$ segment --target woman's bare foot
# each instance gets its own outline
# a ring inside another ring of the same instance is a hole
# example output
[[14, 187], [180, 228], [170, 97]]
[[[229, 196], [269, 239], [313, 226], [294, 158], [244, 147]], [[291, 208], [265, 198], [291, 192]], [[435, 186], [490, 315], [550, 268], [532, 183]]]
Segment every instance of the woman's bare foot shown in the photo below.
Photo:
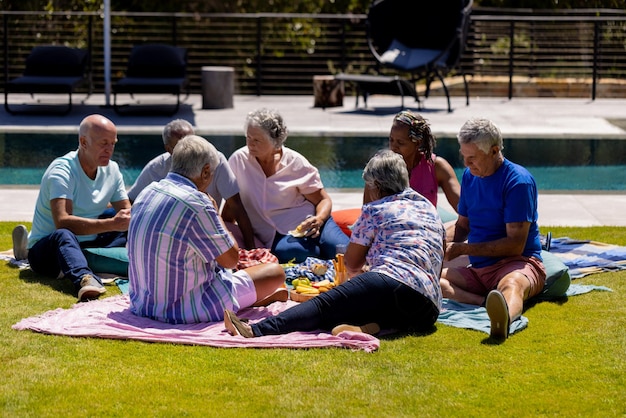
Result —
[[286, 302], [289, 297], [289, 293], [287, 289], [283, 287], [276, 289], [273, 293], [258, 301], [251, 306], [255, 307], [266, 306], [274, 302], [280, 301], [281, 302]]
[[342, 324], [338, 325], [332, 329], [331, 334], [335, 336], [344, 331], [359, 332], [368, 334], [373, 335], [380, 333], [380, 326], [376, 323], [368, 323], [368, 324], [357, 326], [346, 324]]

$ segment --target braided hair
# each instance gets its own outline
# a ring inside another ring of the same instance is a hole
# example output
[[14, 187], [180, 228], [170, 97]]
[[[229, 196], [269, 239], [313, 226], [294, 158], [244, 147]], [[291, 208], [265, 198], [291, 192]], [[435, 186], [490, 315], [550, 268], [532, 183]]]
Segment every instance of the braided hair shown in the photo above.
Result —
[[409, 137], [411, 141], [416, 143], [421, 140], [420, 150], [424, 155], [427, 160], [432, 161], [432, 154], [436, 144], [436, 138], [432, 133], [428, 122], [421, 115], [405, 110], [398, 113], [394, 118], [393, 122], [398, 122], [408, 126], [409, 128]]

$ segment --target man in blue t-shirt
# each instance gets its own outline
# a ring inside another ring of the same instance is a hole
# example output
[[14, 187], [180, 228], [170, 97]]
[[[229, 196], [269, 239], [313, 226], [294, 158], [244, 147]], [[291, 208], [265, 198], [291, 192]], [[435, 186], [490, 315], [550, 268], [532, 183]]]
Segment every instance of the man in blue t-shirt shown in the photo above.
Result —
[[537, 190], [535, 180], [526, 169], [504, 158], [502, 151], [504, 147], [500, 130], [493, 122], [485, 119], [471, 119], [464, 124], [458, 135], [460, 151], [466, 166], [462, 179], [457, 223], [449, 231], [445, 260], [452, 260], [461, 255], [469, 256], [470, 265], [465, 267], [451, 267], [443, 269], [441, 281], [443, 296], [460, 302], [486, 306], [491, 322], [491, 337], [507, 339], [510, 322], [521, 316], [524, 300], [539, 294], [544, 287], [546, 275], [541, 256], [541, 246], [538, 227]]
[[[117, 130], [113, 122], [103, 116], [95, 114], [85, 117], [79, 127], [79, 148], [53, 160], [43, 175], [34, 215], [32, 229], [28, 238], [28, 261], [33, 271], [43, 275], [56, 277], [60, 272], [73, 282], [81, 301], [97, 298], [105, 291], [101, 280], [89, 267], [81, 248], [126, 246], [126, 233], [130, 219], [130, 204], [119, 167], [111, 158], [117, 141]], [[114, 216], [102, 216], [110, 204], [115, 211]]]

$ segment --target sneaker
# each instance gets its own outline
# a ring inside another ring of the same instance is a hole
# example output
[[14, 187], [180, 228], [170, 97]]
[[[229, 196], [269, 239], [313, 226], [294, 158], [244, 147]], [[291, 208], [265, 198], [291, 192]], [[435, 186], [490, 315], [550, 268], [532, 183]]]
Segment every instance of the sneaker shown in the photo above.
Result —
[[86, 274], [81, 277], [80, 288], [78, 292], [78, 297], [79, 301], [85, 301], [89, 300], [96, 299], [102, 294], [106, 292], [106, 290], [102, 284], [91, 274]]
[[376, 323], [370, 323], [360, 326], [349, 325], [347, 324], [342, 324], [337, 326], [332, 329], [331, 333], [335, 336], [344, 331], [359, 332], [374, 335], [380, 332], [380, 326]]
[[250, 326], [244, 321], [239, 319], [234, 312], [229, 310], [224, 310], [224, 320], [225, 326], [229, 333], [234, 336], [240, 335], [246, 338], [253, 338], [254, 335]]
[[12, 233], [13, 247], [13, 252], [15, 260], [24, 260], [28, 258], [28, 232], [27, 228], [23, 225], [19, 225], [14, 228]]
[[497, 290], [492, 290], [488, 295], [486, 301], [486, 309], [491, 322], [490, 337], [503, 340], [508, 338], [510, 319], [507, 303], [501, 292]]

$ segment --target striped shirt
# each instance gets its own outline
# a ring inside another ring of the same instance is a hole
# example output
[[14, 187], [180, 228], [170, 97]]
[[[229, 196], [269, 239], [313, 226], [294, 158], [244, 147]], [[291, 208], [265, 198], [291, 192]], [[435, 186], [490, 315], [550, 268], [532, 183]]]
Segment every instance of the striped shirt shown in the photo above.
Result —
[[239, 304], [234, 296], [231, 281], [232, 274], [217, 264], [215, 259], [233, 246], [234, 242], [219, 220], [216, 210], [208, 196], [198, 190], [189, 179], [171, 172], [158, 183], [151, 183], [138, 197], [131, 209], [131, 218], [128, 235], [129, 271], [131, 310], [137, 315], [171, 323], [190, 323], [220, 321], [225, 308], [239, 310]]

